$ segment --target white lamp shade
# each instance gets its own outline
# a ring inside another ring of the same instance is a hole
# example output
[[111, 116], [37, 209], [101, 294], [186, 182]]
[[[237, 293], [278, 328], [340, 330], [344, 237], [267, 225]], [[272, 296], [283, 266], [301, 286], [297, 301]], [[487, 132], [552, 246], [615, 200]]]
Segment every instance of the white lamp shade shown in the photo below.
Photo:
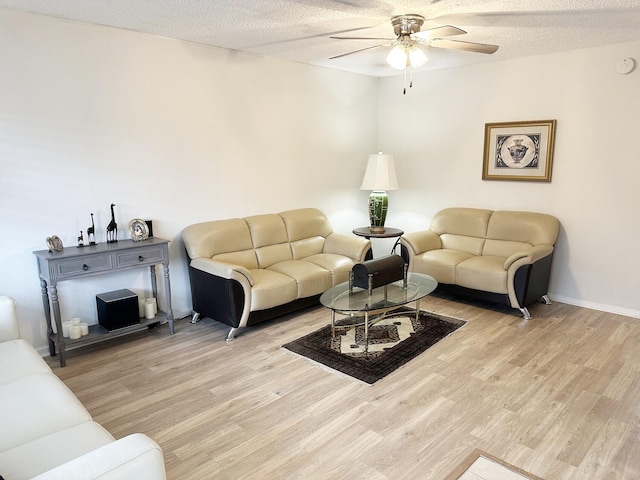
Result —
[[417, 46], [413, 45], [409, 50], [409, 61], [412, 67], [412, 68], [416, 69], [422, 67], [427, 63], [428, 59], [425, 53]]
[[379, 153], [377, 154], [370, 154], [366, 170], [360, 189], [363, 190], [398, 190], [398, 185], [393, 156], [388, 154]]
[[408, 55], [405, 46], [401, 44], [397, 44], [389, 53], [386, 59], [388, 64], [394, 68], [398, 70], [403, 70], [407, 65], [407, 61]]

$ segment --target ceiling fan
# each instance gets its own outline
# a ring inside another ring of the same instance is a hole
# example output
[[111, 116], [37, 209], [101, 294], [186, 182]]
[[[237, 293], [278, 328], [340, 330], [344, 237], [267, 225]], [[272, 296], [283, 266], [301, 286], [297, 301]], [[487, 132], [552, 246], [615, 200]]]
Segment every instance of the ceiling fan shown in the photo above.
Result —
[[[372, 37], [353, 37], [331, 36], [332, 39], [355, 40], [382, 40], [386, 42], [331, 57], [329, 59], [335, 59], [367, 50], [385, 46], [393, 46], [387, 57], [387, 63], [394, 68], [400, 70], [405, 70], [405, 78], [408, 69], [411, 74], [413, 69], [422, 67], [428, 60], [426, 54], [418, 47], [421, 46], [460, 50], [477, 53], [490, 54], [494, 53], [499, 47], [495, 45], [441, 38], [457, 35], [466, 34], [467, 32], [459, 28], [449, 25], [442, 26], [429, 29], [421, 30], [425, 20], [423, 16], [416, 14], [393, 15], [391, 22], [396, 38]], [[411, 80], [408, 87], [412, 86]], [[406, 93], [406, 86], [403, 92]]]

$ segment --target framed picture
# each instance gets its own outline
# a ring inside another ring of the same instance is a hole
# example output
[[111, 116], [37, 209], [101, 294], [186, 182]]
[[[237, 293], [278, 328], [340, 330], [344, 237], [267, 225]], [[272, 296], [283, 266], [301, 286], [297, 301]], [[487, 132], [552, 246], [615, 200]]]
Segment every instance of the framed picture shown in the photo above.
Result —
[[483, 170], [482, 180], [509, 180], [551, 182], [556, 120], [491, 123], [485, 124], [485, 136]]

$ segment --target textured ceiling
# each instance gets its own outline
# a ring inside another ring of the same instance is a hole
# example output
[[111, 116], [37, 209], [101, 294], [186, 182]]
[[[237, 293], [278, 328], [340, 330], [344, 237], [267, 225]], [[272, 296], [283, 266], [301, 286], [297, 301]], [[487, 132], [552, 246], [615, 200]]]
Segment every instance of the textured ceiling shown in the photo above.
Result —
[[496, 44], [501, 47], [494, 55], [488, 55], [434, 48], [428, 48], [429, 63], [420, 70], [443, 68], [640, 40], [640, 0], [436, 0], [414, 1], [332, 0], [133, 0], [0, 0], [0, 7], [39, 13], [71, 20], [147, 33], [292, 61], [376, 76], [399, 74], [385, 63], [387, 47], [381, 47], [332, 60], [328, 57], [382, 43], [377, 41], [329, 39], [331, 35], [394, 37], [389, 17], [399, 14], [415, 13], [427, 17], [424, 28], [450, 24], [469, 32], [455, 39], [475, 42]]

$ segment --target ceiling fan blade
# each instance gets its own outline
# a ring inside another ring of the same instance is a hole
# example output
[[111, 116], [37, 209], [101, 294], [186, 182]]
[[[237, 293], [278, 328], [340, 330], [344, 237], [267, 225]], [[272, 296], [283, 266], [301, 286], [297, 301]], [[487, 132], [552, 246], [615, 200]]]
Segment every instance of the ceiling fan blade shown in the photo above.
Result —
[[382, 37], [345, 37], [331, 36], [328, 38], [334, 39], [355, 40], [380, 40], [391, 41], [396, 40], [392, 38]]
[[371, 46], [353, 51], [346, 53], [330, 57], [329, 59], [335, 59], [357, 53], [367, 50], [384, 46], [383, 44], [379, 44], [381, 45], [377, 45]]
[[471, 52], [487, 54], [491, 54], [498, 50], [499, 46], [495, 45], [486, 44], [454, 40], [436, 38], [430, 42], [430, 46], [439, 48], [443, 48], [467, 51]]
[[428, 40], [434, 38], [438, 38], [446, 36], [450, 36], [462, 34], [466, 34], [467, 32], [459, 28], [449, 25], [442, 26], [429, 29], [425, 29], [415, 33], [411, 36], [418, 38], [420, 40]]

